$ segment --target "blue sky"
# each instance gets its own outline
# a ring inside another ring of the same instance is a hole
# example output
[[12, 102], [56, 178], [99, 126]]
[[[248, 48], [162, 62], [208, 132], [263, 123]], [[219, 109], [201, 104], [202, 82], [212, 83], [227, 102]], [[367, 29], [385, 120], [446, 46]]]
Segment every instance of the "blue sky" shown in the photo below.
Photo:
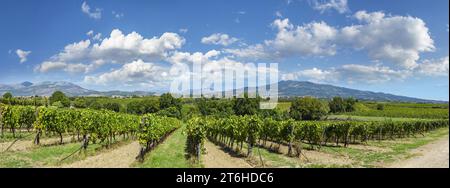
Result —
[[229, 63], [279, 63], [280, 79], [304, 80], [366, 90], [377, 91], [429, 99], [448, 100], [449, 96], [448, 68], [449, 34], [448, 30], [449, 0], [383, 0], [373, 1], [363, 0], [272, 0], [260, 1], [254, 0], [192, 1], [174, 0], [170, 1], [69, 0], [65, 1], [45, 0], [40, 1], [22, 0], [5, 0], [0, 7], [0, 84], [19, 83], [25, 81], [37, 82], [46, 81], [70, 81], [90, 89], [103, 90], [168, 90], [166, 73], [172, 64], [179, 63], [187, 64], [197, 61], [213, 65]]

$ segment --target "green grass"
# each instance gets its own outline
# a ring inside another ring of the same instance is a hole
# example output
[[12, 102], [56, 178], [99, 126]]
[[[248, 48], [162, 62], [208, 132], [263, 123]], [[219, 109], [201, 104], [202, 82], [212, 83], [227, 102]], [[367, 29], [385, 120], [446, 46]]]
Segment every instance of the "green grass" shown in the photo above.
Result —
[[[375, 167], [382, 167], [395, 161], [411, 157], [410, 151], [419, 147], [423, 146], [439, 139], [449, 134], [448, 128], [443, 128], [427, 133], [426, 133], [424, 137], [422, 136], [392, 140], [378, 141], [370, 141], [365, 145], [373, 147], [378, 147], [380, 151], [361, 149], [360, 148], [346, 147], [322, 146], [319, 152], [323, 152], [325, 154], [330, 154], [337, 157], [341, 157], [346, 156], [350, 158], [353, 164], [330, 164], [308, 163], [303, 162], [296, 158], [289, 157], [284, 154], [277, 153], [264, 148], [259, 147], [259, 153], [258, 148], [255, 147], [253, 151], [253, 161], [257, 161], [259, 165], [260, 163], [259, 155], [260, 153], [267, 168], [268, 167], [308, 168], [341, 168], [362, 167], [366, 167], [370, 168]], [[246, 146], [244, 146], [243, 151], [247, 150]]]
[[417, 118], [428, 119], [449, 119], [449, 108], [448, 104], [429, 104], [407, 103], [390, 103], [384, 102], [384, 110], [377, 110], [377, 103], [373, 102], [363, 102], [358, 104], [359, 106], [356, 111], [347, 113], [342, 113], [346, 115], [366, 116], [389, 117]]
[[183, 127], [177, 130], [171, 135], [162, 143], [153, 150], [148, 153], [145, 157], [144, 162], [140, 163], [136, 162], [133, 166], [143, 168], [187, 168], [192, 167], [189, 162], [185, 157], [186, 135], [182, 134]]
[[449, 128], [442, 128], [431, 132], [426, 133], [424, 137], [420, 136], [393, 140], [381, 141], [370, 141], [365, 145], [378, 147], [384, 150], [380, 151], [376, 151], [359, 149], [354, 148], [334, 147], [322, 147], [321, 151], [336, 155], [345, 155], [350, 157], [354, 162], [353, 167], [381, 167], [386, 164], [402, 159], [406, 158], [410, 156], [409, 152], [413, 149], [423, 146], [439, 139], [449, 134]]
[[69, 155], [75, 151], [80, 148], [80, 143], [69, 143], [69, 144], [50, 146], [43, 147], [43, 146], [24, 151], [10, 152], [4, 152], [0, 153], [0, 167], [19, 168], [39, 167], [46, 166], [57, 166], [61, 164], [70, 163], [79, 160], [83, 159], [87, 156], [92, 155], [103, 146], [99, 144], [90, 144], [86, 151], [82, 153], [78, 153], [67, 159], [62, 162], [60, 160]]
[[347, 120], [364, 121], [384, 121], [388, 120], [395, 121], [400, 121], [417, 120], [421, 120], [417, 118], [408, 118], [384, 117], [365, 116], [346, 115], [329, 115], [325, 118], [327, 118], [327, 120]]
[[291, 104], [291, 102], [278, 102], [277, 107], [279, 109], [283, 111], [289, 111]]
[[0, 136], [0, 143], [3, 142], [8, 142], [13, 141], [17, 139], [24, 140], [30, 140], [34, 139], [35, 134], [34, 131], [29, 132], [16, 132], [15, 136], [14, 138], [12, 132], [6, 131], [3, 134], [3, 136]]

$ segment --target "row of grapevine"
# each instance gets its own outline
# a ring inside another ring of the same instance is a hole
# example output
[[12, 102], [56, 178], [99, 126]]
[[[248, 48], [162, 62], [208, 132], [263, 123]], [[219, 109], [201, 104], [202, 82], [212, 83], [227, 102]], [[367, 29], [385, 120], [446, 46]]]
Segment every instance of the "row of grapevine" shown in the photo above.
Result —
[[38, 108], [37, 117], [34, 126], [37, 132], [35, 143], [39, 145], [39, 138], [41, 134], [55, 134], [60, 136], [60, 140], [62, 143], [62, 134], [67, 133], [80, 136], [82, 134], [85, 147], [87, 147], [88, 139], [95, 143], [95, 142], [106, 143], [109, 145], [115, 140], [117, 135], [127, 136], [136, 134], [139, 123], [139, 116], [117, 113], [104, 110], [100, 111], [85, 109], [81, 110], [75, 109], [62, 109], [42, 107]]
[[[204, 135], [213, 141], [219, 142], [233, 149], [236, 142], [237, 150], [241, 150], [244, 143], [248, 146], [247, 156], [251, 156], [252, 148], [258, 141], [263, 142], [264, 146], [268, 140], [280, 144], [288, 144], [289, 149], [288, 154], [292, 154], [293, 143], [308, 143], [312, 146], [318, 146], [325, 145], [329, 142], [334, 142], [338, 145], [342, 143], [346, 146], [351, 143], [368, 141], [378, 139], [390, 139], [413, 136], [419, 134], [442, 127], [448, 127], [450, 121], [446, 120], [425, 120], [403, 121], [372, 121], [368, 122], [356, 121], [294, 121], [292, 120], [278, 121], [268, 118], [262, 119], [257, 116], [229, 116], [231, 117], [220, 119], [215, 119], [206, 117], [202, 118], [196, 118], [190, 121], [188, 125], [188, 137], [197, 138], [195, 142], [188, 140], [188, 148], [195, 146], [190, 144], [197, 144], [203, 142], [204, 136], [197, 136], [198, 134]], [[193, 151], [198, 152], [198, 149]], [[299, 155], [299, 150], [296, 154]]]
[[181, 126], [181, 121], [175, 118], [172, 118], [150, 114], [140, 116], [120, 113], [104, 110], [76, 109], [65, 109], [50, 107], [39, 107], [2, 105], [0, 108], [0, 120], [2, 127], [2, 134], [4, 129], [10, 129], [13, 134], [16, 129], [32, 128], [36, 131], [35, 144], [39, 144], [40, 139], [44, 134], [49, 136], [58, 135], [62, 144], [63, 140], [63, 135], [67, 134], [78, 137], [78, 140], [83, 140], [83, 147], [86, 148], [89, 142], [96, 143], [106, 143], [108, 146], [115, 141], [117, 136], [138, 138], [140, 143], [146, 151], [154, 147], [170, 133]]
[[141, 122], [139, 127], [138, 138], [139, 142], [142, 147], [138, 156], [138, 159], [142, 161], [144, 158], [145, 153], [152, 149], [160, 143], [171, 133], [175, 130], [181, 127], [181, 121], [175, 118], [168, 117], [162, 116], [157, 116], [153, 114], [147, 114], [142, 117]]
[[13, 135], [14, 138], [16, 130], [20, 130], [25, 129], [29, 131], [33, 127], [33, 123], [35, 120], [35, 108], [30, 106], [14, 106], [4, 105], [0, 106], [0, 113], [1, 133], [2, 137], [5, 129], [9, 129], [10, 131]]

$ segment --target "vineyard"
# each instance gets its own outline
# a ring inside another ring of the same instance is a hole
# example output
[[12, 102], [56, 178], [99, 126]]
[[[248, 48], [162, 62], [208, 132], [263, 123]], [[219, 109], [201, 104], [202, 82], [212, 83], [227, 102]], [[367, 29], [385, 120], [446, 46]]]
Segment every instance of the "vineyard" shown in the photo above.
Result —
[[300, 156], [303, 145], [308, 144], [311, 148], [315, 146], [319, 147], [324, 146], [333, 141], [337, 147], [341, 144], [346, 148], [349, 144], [358, 143], [363, 143], [372, 140], [379, 140], [412, 137], [416, 135], [424, 135], [424, 133], [444, 127], [448, 127], [450, 121], [446, 120], [428, 120], [406, 121], [373, 121], [369, 122], [355, 121], [297, 121], [291, 120], [281, 121], [277, 121], [270, 118], [262, 119], [257, 116], [232, 116], [232, 117], [220, 119], [210, 118], [195, 118], [190, 120], [188, 124], [188, 147], [194, 147], [192, 154], [198, 153], [206, 138], [223, 144], [232, 149], [239, 151], [243, 150], [243, 144], [247, 145], [247, 156], [252, 156], [252, 148], [257, 144], [264, 144], [268, 141], [280, 144], [288, 144], [288, 155]]
[[[145, 160], [154, 160], [151, 154], [149, 158], [148, 153], [166, 153], [157, 147], [166, 143], [177, 142], [177, 149], [173, 152], [178, 156], [173, 158], [179, 161], [183, 161], [185, 155], [187, 162], [177, 162], [177, 163], [190, 166], [202, 166], [203, 156], [212, 148], [210, 142], [234, 153], [240, 153], [246, 158], [260, 160], [264, 166], [267, 160], [273, 158], [284, 161], [283, 163], [291, 164], [293, 160], [304, 158], [312, 152], [325, 152], [334, 147], [345, 149], [378, 142], [420, 138], [442, 129], [447, 130], [449, 123], [448, 119], [401, 119], [394, 121], [387, 119], [378, 121], [344, 120], [327, 120], [313, 121], [273, 118], [260, 115], [234, 115], [224, 118], [219, 118], [215, 116], [193, 116], [184, 123], [180, 119], [152, 114], [136, 115], [103, 110], [46, 107], [0, 105], [1, 138], [11, 135], [13, 144], [27, 135], [33, 135], [32, 141], [24, 138], [24, 142], [33, 143], [35, 150], [39, 150], [43, 138], [57, 138], [57, 144], [61, 147], [67, 146], [73, 148], [73, 143], [79, 143], [78, 147], [71, 150], [89, 153], [91, 145], [96, 151], [99, 146], [113, 150], [117, 143], [136, 142], [140, 148], [131, 154], [136, 162], [135, 166], [153, 166]], [[285, 159], [278, 154], [282, 147], [286, 147]], [[58, 160], [65, 159], [72, 156], [74, 152], [68, 150], [69, 155], [62, 155]], [[7, 151], [11, 145], [4, 151], [6, 156], [13, 154]], [[72, 141], [65, 141], [68, 136]], [[173, 133], [180, 130], [182, 133]], [[161, 146], [169, 151], [166, 146]], [[258, 154], [254, 153], [257, 148]]]
[[76, 140], [82, 142], [80, 149], [86, 150], [90, 143], [99, 143], [108, 147], [120, 137], [124, 139], [138, 139], [143, 148], [138, 156], [142, 159], [149, 150], [154, 147], [165, 137], [170, 133], [181, 126], [181, 122], [174, 118], [165, 117], [152, 115], [150, 114], [142, 116], [118, 113], [106, 110], [74, 109], [61, 109], [49, 107], [11, 106], [4, 105], [0, 106], [2, 131], [1, 132], [2, 136], [7, 129], [15, 136], [15, 131], [25, 129], [29, 132], [32, 128], [35, 132], [34, 144], [39, 145], [41, 136], [59, 136], [59, 144], [63, 144], [63, 135], [68, 135], [72, 137]]

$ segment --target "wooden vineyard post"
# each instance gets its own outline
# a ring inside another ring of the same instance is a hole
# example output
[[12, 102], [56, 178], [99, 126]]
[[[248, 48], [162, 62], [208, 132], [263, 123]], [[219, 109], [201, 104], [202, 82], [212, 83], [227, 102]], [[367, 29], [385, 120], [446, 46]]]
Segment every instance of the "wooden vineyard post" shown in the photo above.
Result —
[[[37, 133], [35, 137], [34, 142], [35, 145], [39, 145], [40, 141], [41, 128], [38, 128], [37, 131]], [[38, 117], [39, 113], [37, 109], [36, 108], [35, 114], [36, 120]]]
[[288, 151], [288, 156], [292, 156], [292, 145], [294, 130], [294, 128], [291, 122], [290, 123], [288, 126], [289, 126], [289, 136]]
[[199, 143], [201, 142], [197, 143], [196, 149], [197, 161], [201, 162], [200, 161], [201, 153], [201, 143]]
[[[138, 156], [136, 157], [139, 162], [143, 162], [144, 160], [144, 156], [146, 152], [147, 148], [149, 144], [147, 142], [146, 146], [142, 146], [142, 143], [141, 146]], [[142, 117], [141, 121], [139, 125], [139, 132], [143, 132], [144, 130], [145, 123], [147, 119], [146, 117]]]

